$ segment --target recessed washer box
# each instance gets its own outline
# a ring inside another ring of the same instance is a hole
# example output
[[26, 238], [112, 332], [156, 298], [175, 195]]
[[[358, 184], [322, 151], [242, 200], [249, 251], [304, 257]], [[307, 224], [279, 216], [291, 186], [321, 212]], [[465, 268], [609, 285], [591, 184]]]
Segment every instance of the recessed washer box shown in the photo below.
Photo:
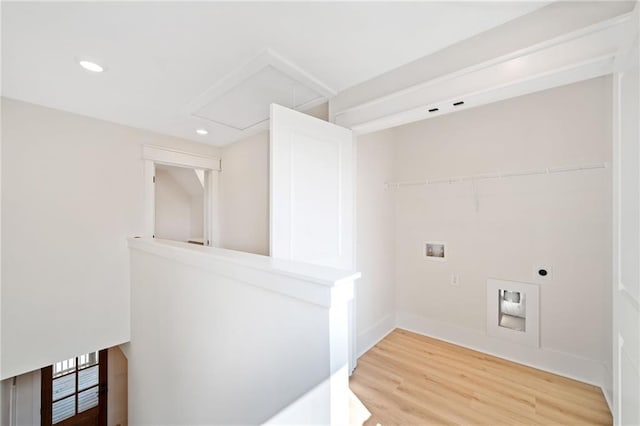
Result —
[[423, 250], [423, 255], [426, 259], [430, 260], [443, 262], [447, 260], [448, 252], [447, 247], [445, 242], [437, 241], [429, 241], [424, 243]]
[[539, 348], [539, 286], [535, 284], [504, 280], [488, 279], [486, 287], [487, 292], [486, 297], [486, 319], [487, 335]]

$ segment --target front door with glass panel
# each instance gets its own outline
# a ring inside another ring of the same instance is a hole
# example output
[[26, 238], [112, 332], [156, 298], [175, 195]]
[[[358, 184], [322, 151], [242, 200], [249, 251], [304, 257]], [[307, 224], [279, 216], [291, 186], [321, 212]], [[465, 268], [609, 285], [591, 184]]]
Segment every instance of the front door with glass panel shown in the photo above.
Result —
[[42, 383], [41, 400], [41, 426], [55, 425], [60, 426], [106, 426], [107, 422], [107, 350], [82, 355], [62, 361], [41, 370]]

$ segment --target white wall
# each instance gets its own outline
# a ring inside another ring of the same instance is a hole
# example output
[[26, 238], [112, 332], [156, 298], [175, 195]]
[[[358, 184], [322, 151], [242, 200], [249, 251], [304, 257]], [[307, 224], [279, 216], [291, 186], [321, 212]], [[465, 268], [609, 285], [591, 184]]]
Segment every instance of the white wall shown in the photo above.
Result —
[[[132, 337], [128, 349], [129, 381], [129, 420], [134, 425], [169, 424], [260, 424], [284, 410], [283, 417], [297, 424], [328, 424], [333, 406], [328, 404], [334, 394], [333, 379], [337, 379], [344, 393], [342, 402], [346, 403], [347, 373], [346, 305], [351, 285], [345, 282], [331, 286], [321, 275], [308, 275], [302, 270], [327, 271], [333, 275], [332, 283], [349, 278], [340, 271], [212, 248], [135, 240], [131, 254], [132, 294]], [[295, 414], [285, 408], [302, 398], [305, 402], [295, 405]], [[335, 325], [343, 332], [339, 337], [335, 333]]]
[[[265, 255], [269, 255], [269, 132], [266, 131], [221, 148], [222, 168], [219, 181], [220, 218], [219, 222], [220, 230], [220, 242], [219, 247]], [[328, 115], [326, 103], [305, 112], [312, 116], [326, 120]]]
[[163, 169], [156, 169], [156, 211], [155, 234], [157, 238], [168, 239], [180, 241], [187, 241], [191, 235], [191, 198], [187, 192], [179, 185], [169, 172]]
[[188, 241], [191, 236], [192, 226], [192, 202], [191, 197], [179, 184], [172, 176], [170, 172], [162, 168], [156, 169], [156, 187], [155, 232], [156, 238], [168, 239], [180, 241]]
[[7, 379], [0, 382], [0, 424], [4, 426], [9, 424], [10, 408], [10, 395], [11, 379]]
[[[6, 425], [9, 421], [9, 387], [10, 385], [8, 380], [2, 381], [0, 380], [0, 425]], [[1, 379], [2, 353], [2, 305], [1, 301], [2, 275], [1, 271], [2, 269], [2, 262], [0, 261], [0, 379]], [[1, 194], [2, 182], [2, 137], [0, 137], [0, 192]], [[0, 195], [0, 260], [1, 260], [1, 252], [2, 240], [1, 236], [2, 222], [1, 215], [2, 217], [2, 198]], [[2, 104], [0, 101], [0, 117], [2, 114]], [[1, 15], [1, 7], [0, 9], [0, 17]], [[0, 64], [1, 62], [1, 56], [0, 58]]]
[[109, 348], [108, 355], [108, 383], [107, 420], [108, 426], [128, 426], [128, 361], [119, 347]]
[[225, 147], [221, 149], [222, 167], [219, 177], [219, 183], [220, 247], [230, 249], [265, 255], [269, 255], [269, 132], [264, 132]]
[[200, 195], [196, 196], [191, 196], [190, 203], [190, 237], [193, 239], [202, 239], [204, 235], [204, 195]]
[[356, 270], [362, 272], [362, 276], [356, 283], [356, 303], [357, 353], [359, 355], [365, 352], [395, 327], [395, 215], [394, 192], [384, 188], [385, 182], [393, 180], [395, 151], [393, 130], [386, 130], [357, 138], [357, 205], [356, 209], [357, 221]]
[[39, 370], [34, 371], [17, 377], [16, 386], [16, 425], [21, 426], [36, 425], [40, 423], [41, 393], [41, 375]]
[[[15, 421], [16, 426], [31, 426], [40, 424], [41, 388], [41, 377], [40, 370], [36, 370], [16, 377], [15, 398]], [[3, 386], [6, 386], [7, 405], [11, 387], [12, 379], [3, 380]], [[6, 414], [2, 422], [2, 426], [10, 426], [9, 415], [9, 408], [8, 404]]]
[[143, 233], [143, 176], [142, 144], [150, 144], [215, 156], [219, 154], [216, 148], [8, 99], [2, 99], [2, 248], [2, 378], [31, 371], [78, 354], [116, 345], [129, 340], [129, 275], [126, 237]]
[[[582, 379], [608, 386], [605, 365], [611, 370], [611, 170], [601, 170], [574, 173], [521, 177], [477, 183], [479, 208], [476, 212], [472, 184], [462, 183], [408, 187], [396, 190], [396, 264], [397, 306], [399, 325]], [[395, 179], [413, 180], [503, 171], [512, 171], [586, 163], [611, 161], [611, 79], [603, 77], [396, 128], [394, 136], [396, 149]], [[505, 345], [485, 337], [485, 284], [488, 277], [527, 282], [538, 282], [532, 271], [537, 264], [553, 267], [553, 281], [541, 283], [540, 320], [541, 351], [524, 351], [518, 347]], [[422, 246], [428, 240], [447, 242], [448, 262], [434, 262], [423, 259]], [[459, 286], [450, 285], [451, 274], [459, 275]]]
[[168, 166], [156, 166], [155, 202], [155, 238], [169, 239], [179, 241], [188, 241], [193, 239], [202, 240], [204, 233], [204, 189], [193, 169]]

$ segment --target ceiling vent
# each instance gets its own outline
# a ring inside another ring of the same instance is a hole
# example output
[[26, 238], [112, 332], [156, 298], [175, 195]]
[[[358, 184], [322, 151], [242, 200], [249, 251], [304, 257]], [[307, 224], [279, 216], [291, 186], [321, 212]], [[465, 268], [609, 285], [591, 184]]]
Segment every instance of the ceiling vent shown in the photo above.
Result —
[[274, 103], [297, 110], [305, 110], [321, 103], [337, 93], [312, 76], [270, 50], [266, 50], [235, 72], [231, 74], [199, 96], [192, 104], [190, 110], [193, 116], [241, 131], [257, 126], [268, 121], [270, 104]]

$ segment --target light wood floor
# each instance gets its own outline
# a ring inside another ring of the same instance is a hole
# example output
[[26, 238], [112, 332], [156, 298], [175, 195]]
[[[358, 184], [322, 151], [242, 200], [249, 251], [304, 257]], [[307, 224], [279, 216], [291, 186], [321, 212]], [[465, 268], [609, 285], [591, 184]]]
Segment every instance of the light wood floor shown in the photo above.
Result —
[[371, 415], [364, 425], [411, 425], [444, 424], [484, 425], [557, 424], [567, 425], [612, 424], [612, 418], [602, 393], [597, 387], [569, 379], [403, 330], [396, 329], [358, 360], [358, 365], [350, 381], [350, 388]]

